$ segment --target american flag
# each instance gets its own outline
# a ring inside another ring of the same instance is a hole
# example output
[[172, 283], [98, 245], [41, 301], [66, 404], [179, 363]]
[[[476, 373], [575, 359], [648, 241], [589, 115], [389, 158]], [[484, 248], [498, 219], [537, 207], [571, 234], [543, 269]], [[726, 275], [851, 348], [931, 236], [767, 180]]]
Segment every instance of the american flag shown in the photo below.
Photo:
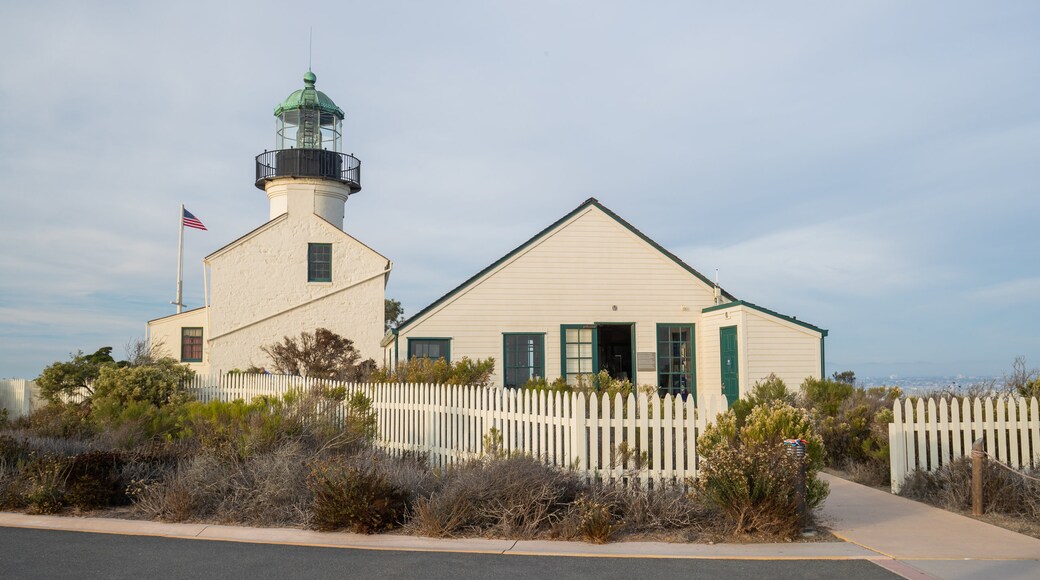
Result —
[[183, 209], [183, 225], [187, 227], [195, 228], [196, 229], [207, 230], [203, 223], [190, 212], [186, 209]]

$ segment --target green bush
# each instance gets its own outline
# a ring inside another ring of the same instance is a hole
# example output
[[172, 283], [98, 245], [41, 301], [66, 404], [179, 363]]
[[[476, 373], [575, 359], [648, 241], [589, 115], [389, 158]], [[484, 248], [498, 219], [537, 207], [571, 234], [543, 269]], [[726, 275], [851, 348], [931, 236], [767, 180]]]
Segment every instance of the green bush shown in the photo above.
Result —
[[550, 382], [542, 377], [535, 377], [525, 382], [521, 388], [524, 390], [530, 390], [535, 392], [544, 391], [551, 393], [559, 392], [564, 393], [569, 393], [573, 391], [572, 387], [563, 377], [559, 377]]
[[393, 370], [387, 367], [374, 371], [369, 378], [373, 382], [396, 383], [416, 383], [489, 386], [494, 372], [495, 361], [492, 357], [474, 360], [464, 357], [458, 361], [448, 362], [443, 357], [435, 360], [423, 357], [416, 357], [400, 363]]
[[111, 355], [112, 347], [103, 347], [94, 353], [86, 356], [81, 350], [72, 356], [69, 361], [58, 361], [46, 367], [36, 381], [43, 397], [53, 403], [62, 402], [66, 397], [84, 395], [88, 397], [94, 392], [92, 384], [98, 377], [102, 368], [117, 366]]
[[799, 524], [794, 482], [798, 461], [787, 453], [783, 445], [783, 439], [796, 438], [807, 440], [807, 451], [804, 459], [806, 471], [806, 503], [810, 509], [819, 505], [828, 493], [827, 484], [816, 477], [824, 459], [823, 443], [806, 411], [780, 401], [753, 408], [744, 425], [738, 428], [736, 414], [732, 409], [718, 416], [714, 424], [708, 426], [698, 441], [699, 452], [704, 459], [698, 484], [704, 495], [731, 519], [737, 533], [760, 532], [787, 534], [796, 532]]
[[801, 395], [804, 400], [806, 407], [824, 416], [832, 417], [837, 415], [843, 402], [850, 398], [857, 389], [854, 385], [834, 380], [809, 377], [801, 384]]
[[318, 530], [333, 530], [345, 528], [358, 533], [374, 533], [391, 529], [402, 521], [408, 506], [408, 491], [396, 486], [387, 475], [369, 466], [361, 465], [338, 457], [315, 464], [306, 482], [313, 496], [312, 523]]
[[794, 396], [788, 390], [784, 381], [773, 373], [764, 379], [755, 382], [750, 392], [743, 398], [737, 400], [731, 407], [736, 415], [736, 424], [738, 428], [743, 426], [748, 416], [754, 408], [760, 405], [781, 401], [793, 404]]
[[91, 421], [103, 432], [127, 426], [135, 427], [140, 432], [126, 436], [128, 444], [135, 445], [157, 435], [169, 435], [175, 430], [179, 415], [190, 397], [182, 385], [195, 375], [188, 367], [170, 358], [163, 358], [150, 365], [118, 367], [114, 366], [103, 366], [94, 384], [94, 393], [91, 399]]
[[[261, 396], [248, 403], [240, 400], [229, 402], [214, 401], [206, 403], [192, 402], [185, 406], [181, 424], [181, 436], [196, 440], [202, 447], [224, 456], [242, 459], [268, 451], [290, 440], [299, 440], [309, 449], [336, 449], [368, 443], [374, 438], [376, 429], [376, 416], [370, 399], [361, 392], [353, 393], [348, 400], [342, 387], [329, 389], [320, 387], [307, 391], [291, 391], [280, 397]], [[345, 407], [342, 420], [340, 416], [341, 406]]]
[[888, 424], [893, 420], [892, 404], [901, 396], [901, 390], [897, 388], [877, 387], [869, 389], [856, 389], [850, 397], [844, 400], [834, 416], [817, 416], [820, 432], [827, 450], [827, 462], [830, 466], [847, 470], [855, 474], [857, 481], [871, 485], [880, 485], [888, 481], [889, 459]]

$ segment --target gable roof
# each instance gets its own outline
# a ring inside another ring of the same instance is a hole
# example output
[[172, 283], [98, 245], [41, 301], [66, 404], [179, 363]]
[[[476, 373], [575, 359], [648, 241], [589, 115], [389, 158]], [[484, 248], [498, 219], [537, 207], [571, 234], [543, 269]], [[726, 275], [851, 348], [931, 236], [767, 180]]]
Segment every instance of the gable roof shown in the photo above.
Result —
[[[206, 256], [203, 260], [205, 262], [241, 243], [257, 235], [279, 223], [288, 219], [288, 211], [257, 227], [229, 243]], [[317, 214], [311, 214], [316, 218], [327, 225], [333, 230], [345, 236], [376, 255], [390, 263], [390, 260], [366, 244], [355, 238], [321, 216]]]
[[200, 306], [195, 308], [194, 308], [178, 313], [167, 315], [146, 321], [149, 323], [155, 322], [169, 318], [181, 316], [201, 310], [207, 308], [207, 306]]
[[825, 338], [828, 334], [828, 330], [816, 326], [807, 322], [799, 320], [795, 317], [784, 315], [777, 312], [746, 301], [739, 300], [728, 303], [716, 305], [704, 308], [701, 312], [707, 313], [733, 307], [744, 306], [763, 313], [809, 329], [818, 332]]
[[218, 255], [256, 235], [272, 227], [276, 224], [286, 220], [288, 217], [288, 213], [283, 213], [234, 240], [222, 247], [212, 252], [203, 258], [204, 263], [205, 262]]
[[[532, 245], [540, 241], [557, 228], [590, 206], [595, 207], [650, 245], [659, 252], [709, 286], [714, 287], [714, 283], [709, 279], [687, 264], [619, 216], [604, 206], [595, 198], [589, 198], [576, 208], [536, 234], [528, 240], [456, 287], [399, 325], [398, 330], [403, 329], [413, 322], [419, 319], [473, 284]], [[722, 295], [732, 301], [738, 300], [720, 287]]]

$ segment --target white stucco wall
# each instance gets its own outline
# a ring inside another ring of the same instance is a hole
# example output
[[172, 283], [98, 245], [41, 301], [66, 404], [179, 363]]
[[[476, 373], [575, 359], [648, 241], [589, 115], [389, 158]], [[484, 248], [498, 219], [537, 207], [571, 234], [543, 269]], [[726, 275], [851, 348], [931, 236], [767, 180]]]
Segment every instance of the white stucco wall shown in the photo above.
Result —
[[[204, 307], [154, 320], [148, 322], [148, 338], [153, 351], [165, 356], [169, 356], [188, 365], [191, 369], [200, 374], [208, 374], [209, 368], [210, 349], [207, 343], [209, 336], [207, 325], [207, 309]], [[203, 362], [184, 362], [181, 358], [181, 345], [182, 329], [189, 327], [203, 327]]]
[[[315, 180], [287, 180], [285, 200], [287, 211], [245, 237], [207, 257], [209, 272], [211, 305], [209, 341], [211, 353], [210, 368], [215, 372], [269, 363], [259, 348], [290, 336], [324, 327], [353, 340], [363, 357], [380, 360], [382, 352], [379, 342], [383, 335], [383, 304], [385, 284], [391, 265], [387, 259], [315, 214], [316, 205], [326, 204], [327, 198]], [[332, 245], [332, 282], [307, 282], [307, 255], [309, 243], [328, 243]]]
[[299, 178], [269, 180], [264, 187], [269, 200], [269, 218], [273, 219], [290, 211], [290, 205], [298, 201], [297, 209], [302, 212], [316, 214], [342, 230], [344, 225], [345, 203], [349, 196], [349, 188], [339, 182], [321, 179]]

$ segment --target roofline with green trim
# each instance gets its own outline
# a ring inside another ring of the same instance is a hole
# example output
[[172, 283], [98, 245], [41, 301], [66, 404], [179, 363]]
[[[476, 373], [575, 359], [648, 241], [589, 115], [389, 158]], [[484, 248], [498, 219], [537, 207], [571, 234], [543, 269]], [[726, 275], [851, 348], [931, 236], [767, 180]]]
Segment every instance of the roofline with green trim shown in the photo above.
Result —
[[738, 300], [733, 302], [707, 307], [702, 310], [702, 313], [707, 313], [733, 307], [744, 306], [775, 317], [804, 327], [820, 333], [822, 337], [828, 336], [828, 330], [820, 328], [812, 324], [797, 319], [797, 318], [781, 314], [777, 312], [746, 301]]
[[[586, 200], [576, 208], [539, 232], [519, 246], [459, 285], [399, 325], [397, 329], [405, 329], [408, 325], [417, 320], [465, 289], [470, 285], [529, 247], [552, 231], [590, 206], [594, 206], [677, 264], [703, 282], [711, 287], [716, 286], [713, 282], [657, 243], [619, 216], [601, 204], [595, 197]], [[720, 287], [722, 295], [730, 300], [738, 300]]]

